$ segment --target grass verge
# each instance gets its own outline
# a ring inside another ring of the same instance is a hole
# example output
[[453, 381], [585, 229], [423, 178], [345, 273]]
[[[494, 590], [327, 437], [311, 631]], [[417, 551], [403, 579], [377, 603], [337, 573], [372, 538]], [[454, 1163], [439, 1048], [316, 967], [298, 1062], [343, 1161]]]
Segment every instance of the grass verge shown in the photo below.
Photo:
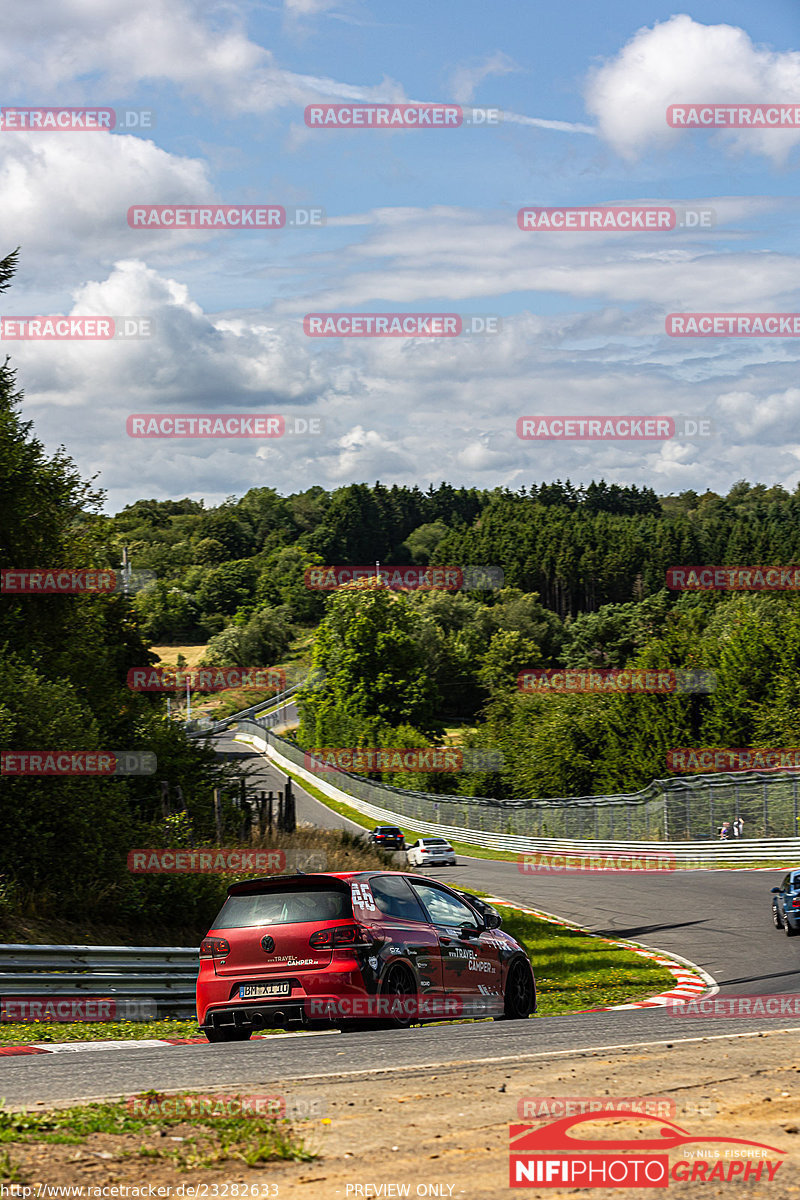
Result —
[[675, 981], [670, 971], [624, 947], [615, 947], [579, 931], [551, 924], [534, 916], [498, 906], [503, 922], [503, 929], [525, 946], [533, 965], [538, 995], [538, 1016], [542, 1017], [577, 1012], [588, 1008], [605, 1007], [642, 999], [673, 988]]
[[[24, 1151], [29, 1147], [35, 1150], [32, 1160], [42, 1161], [44, 1149], [55, 1159], [57, 1147], [91, 1144], [91, 1156], [103, 1158], [117, 1180], [127, 1174], [125, 1167], [139, 1173], [146, 1162], [150, 1171], [169, 1169], [180, 1172], [226, 1165], [230, 1167], [253, 1167], [272, 1162], [309, 1162], [318, 1156], [308, 1147], [308, 1136], [299, 1132], [291, 1121], [262, 1112], [255, 1116], [226, 1115], [241, 1108], [231, 1095], [198, 1097], [184, 1094], [165, 1096], [153, 1091], [113, 1103], [96, 1103], [46, 1111], [13, 1111], [0, 1107], [0, 1144], [13, 1144]], [[24, 1182], [32, 1177], [30, 1163], [11, 1160], [7, 1149], [0, 1153], [0, 1181], [5, 1182]], [[76, 1161], [72, 1155], [63, 1161]]]
[[167, 1019], [139, 1022], [128, 1021], [56, 1023], [43, 1021], [3, 1023], [0, 1027], [0, 1045], [15, 1045], [35, 1043], [58, 1043], [78, 1041], [162, 1039], [171, 1038], [191, 1038], [203, 1036], [195, 1019]]

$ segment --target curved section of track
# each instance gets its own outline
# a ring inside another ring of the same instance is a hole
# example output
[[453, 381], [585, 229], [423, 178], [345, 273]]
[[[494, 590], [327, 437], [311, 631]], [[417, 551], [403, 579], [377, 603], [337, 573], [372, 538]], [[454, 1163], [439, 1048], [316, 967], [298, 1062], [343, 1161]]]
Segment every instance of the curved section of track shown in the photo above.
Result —
[[[470, 1063], [513, 1062], [619, 1048], [733, 1036], [800, 1028], [800, 1018], [677, 1018], [664, 1008], [601, 1011], [517, 1022], [488, 1022], [353, 1034], [279, 1035], [243, 1044], [98, 1048], [90, 1054], [61, 1054], [2, 1059], [2, 1092], [7, 1104], [29, 1104], [46, 1097], [52, 1103], [117, 1097], [153, 1087], [163, 1091], [214, 1087], [263, 1089], [273, 1081], [306, 1081]], [[521, 875], [514, 863], [461, 857], [458, 866], [431, 871], [440, 879], [509, 899], [521, 905], [554, 913], [593, 932], [632, 940], [696, 963], [717, 982], [722, 996], [800, 993], [800, 939], [790, 940], [771, 927], [769, 889], [779, 872], [717, 870], [655, 875], [593, 875], [562, 877]], [[299, 818], [323, 826], [352, 828], [352, 823], [329, 811], [295, 784]], [[253, 757], [252, 774], [259, 787], [278, 788], [285, 779], [257, 755], [229, 739], [219, 739], [220, 752]]]

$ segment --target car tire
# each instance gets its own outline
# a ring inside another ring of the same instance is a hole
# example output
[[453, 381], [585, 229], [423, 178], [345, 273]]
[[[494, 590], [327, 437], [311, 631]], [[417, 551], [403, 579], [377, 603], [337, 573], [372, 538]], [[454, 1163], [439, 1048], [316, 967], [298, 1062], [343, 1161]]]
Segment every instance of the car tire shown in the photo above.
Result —
[[249, 1040], [251, 1036], [251, 1031], [232, 1027], [225, 1027], [216, 1029], [204, 1029], [203, 1031], [209, 1043], [214, 1043], [244, 1041]]
[[788, 917], [784, 916], [783, 920], [784, 930], [787, 936], [790, 937], [795, 936], [798, 932], [797, 927], [792, 925]]
[[532, 971], [528, 962], [519, 957], [511, 963], [507, 976], [504, 992], [504, 1014], [500, 1019], [510, 1020], [523, 1019], [528, 1019], [535, 1007], [535, 988]]
[[[401, 964], [396, 964], [389, 968], [379, 992], [380, 997], [418, 997], [416, 982], [409, 968]], [[412, 1023], [413, 1018], [390, 1018], [372, 1023], [375, 1028], [388, 1029], [395, 1029], [408, 1028]]]
[[775, 928], [779, 930], [783, 928], [783, 923], [778, 911], [777, 905], [773, 904], [772, 909], [772, 919]]

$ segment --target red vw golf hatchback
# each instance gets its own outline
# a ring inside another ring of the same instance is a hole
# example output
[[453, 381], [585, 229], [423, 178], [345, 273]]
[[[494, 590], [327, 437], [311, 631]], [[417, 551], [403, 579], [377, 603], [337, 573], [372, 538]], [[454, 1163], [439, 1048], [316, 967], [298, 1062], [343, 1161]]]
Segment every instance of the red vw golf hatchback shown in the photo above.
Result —
[[227, 899], [201, 946], [197, 993], [197, 1019], [210, 1042], [247, 1040], [253, 1032], [268, 1027], [337, 1026], [341, 1029], [403, 1027], [415, 1022], [463, 1017], [527, 1018], [537, 1007], [533, 971], [523, 947], [500, 928], [500, 916], [489, 905], [443, 884], [411, 874], [367, 871], [274, 877], [236, 883], [229, 888]]

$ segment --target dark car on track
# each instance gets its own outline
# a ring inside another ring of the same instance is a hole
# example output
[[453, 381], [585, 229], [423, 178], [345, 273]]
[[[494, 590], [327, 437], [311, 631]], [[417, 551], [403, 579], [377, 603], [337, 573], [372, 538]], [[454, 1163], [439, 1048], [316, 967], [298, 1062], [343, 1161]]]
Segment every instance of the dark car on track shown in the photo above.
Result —
[[382, 849], [405, 850], [405, 839], [402, 830], [396, 826], [385, 825], [374, 828], [371, 832], [368, 839], [370, 843]]
[[200, 968], [197, 983], [197, 1018], [209, 1042], [245, 1040], [263, 1028], [338, 1027], [343, 1030], [406, 1027], [412, 1023], [465, 1017], [526, 1018], [536, 1009], [536, 989], [532, 967], [522, 946], [499, 927], [502, 921], [494, 908], [436, 881], [406, 873], [369, 871], [271, 877], [235, 883], [200, 948]]
[[790, 871], [784, 878], [779, 887], [773, 887], [772, 912], [773, 924], [778, 929], [783, 928], [787, 936], [793, 936], [800, 931], [800, 869]]

